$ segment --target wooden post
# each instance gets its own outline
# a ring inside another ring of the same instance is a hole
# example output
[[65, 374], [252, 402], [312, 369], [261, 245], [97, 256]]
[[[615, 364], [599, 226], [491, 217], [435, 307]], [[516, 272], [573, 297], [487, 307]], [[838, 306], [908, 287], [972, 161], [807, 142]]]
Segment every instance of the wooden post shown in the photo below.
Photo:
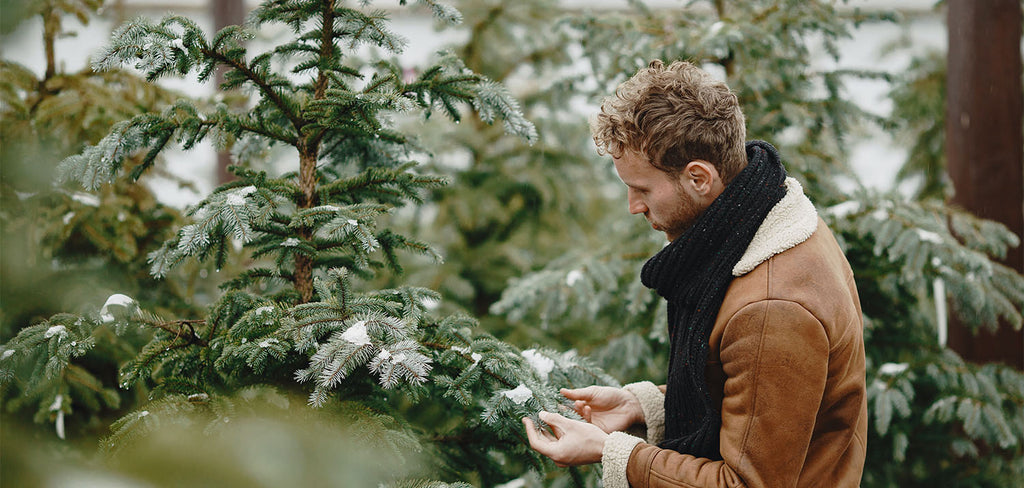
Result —
[[[1024, 158], [1022, 74], [1021, 37], [1022, 8], [1020, 0], [948, 0], [948, 80], [946, 125], [948, 169], [956, 193], [951, 202], [981, 217], [1003, 223], [1019, 236], [1024, 235]], [[971, 362], [1001, 362], [1024, 370], [1024, 335], [1003, 322], [997, 334], [982, 332], [976, 335], [956, 320], [951, 320], [949, 334], [949, 346]], [[1024, 274], [1024, 253], [1019, 246], [1008, 253], [1003, 263]]]
[[[210, 0], [209, 5], [214, 20], [215, 30], [219, 30], [230, 25], [238, 25], [243, 23], [246, 11], [243, 0]], [[222, 184], [231, 180], [234, 176], [226, 170], [231, 163], [230, 154], [221, 150], [217, 156], [217, 185]], [[218, 67], [215, 72], [215, 82], [217, 91], [224, 78], [224, 67]]]

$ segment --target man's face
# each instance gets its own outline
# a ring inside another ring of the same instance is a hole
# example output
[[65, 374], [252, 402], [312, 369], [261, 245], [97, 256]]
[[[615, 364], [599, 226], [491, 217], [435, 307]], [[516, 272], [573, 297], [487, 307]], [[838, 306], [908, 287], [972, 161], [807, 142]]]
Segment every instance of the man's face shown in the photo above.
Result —
[[627, 151], [620, 157], [612, 159], [620, 179], [627, 185], [628, 207], [631, 214], [643, 214], [654, 229], [665, 233], [670, 242], [678, 237], [690, 227], [703, 210], [695, 195], [691, 195], [682, 183], [681, 176], [667, 173], [651, 165], [646, 156], [632, 151]]

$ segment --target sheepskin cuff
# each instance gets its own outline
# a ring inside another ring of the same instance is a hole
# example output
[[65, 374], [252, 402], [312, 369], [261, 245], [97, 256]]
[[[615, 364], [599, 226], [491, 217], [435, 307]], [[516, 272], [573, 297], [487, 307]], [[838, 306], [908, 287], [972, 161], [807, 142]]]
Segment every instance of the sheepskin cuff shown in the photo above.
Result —
[[602, 451], [603, 483], [604, 488], [628, 488], [627, 471], [627, 465], [631, 454], [636, 445], [644, 441], [640, 438], [620, 432], [612, 432], [607, 439]]
[[665, 421], [664, 400], [665, 396], [657, 386], [648, 381], [626, 384], [623, 389], [633, 394], [639, 400], [645, 418], [647, 443], [656, 445], [664, 439]]

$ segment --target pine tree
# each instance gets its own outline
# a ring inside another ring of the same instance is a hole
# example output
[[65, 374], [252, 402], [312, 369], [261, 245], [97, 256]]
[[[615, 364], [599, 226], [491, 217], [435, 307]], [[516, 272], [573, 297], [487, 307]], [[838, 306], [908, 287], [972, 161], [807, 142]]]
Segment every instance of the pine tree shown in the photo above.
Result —
[[[254, 94], [247, 112], [179, 100], [159, 112], [141, 114], [115, 124], [105, 137], [59, 164], [60, 179], [94, 190], [145, 174], [172, 142], [188, 150], [207, 138], [241, 156], [234, 181], [223, 185], [188, 210], [189, 223], [148, 256], [152, 276], [163, 277], [181, 263], [196, 260], [223, 267], [235, 247], [242, 247], [252, 264], [222, 285], [223, 291], [202, 318], [165, 318], [124, 294], [113, 294], [99, 310], [83, 314], [58, 314], [20, 331], [0, 352], [0, 376], [6, 385], [15, 380], [29, 391], [47, 391], [38, 399], [56, 423], [75, 416], [77, 407], [66, 393], [44, 387], [100, 343], [102, 330], [127, 335], [149, 330], [153, 338], [120, 368], [120, 388], [148, 393], [149, 400], [111, 425], [111, 434], [101, 442], [102, 450], [116, 461], [160, 434], [161, 426], [206, 424], [214, 434], [249, 405], [285, 405], [290, 392], [301, 391], [313, 407], [338, 408], [359, 435], [384, 449], [398, 465], [405, 450], [423, 451], [432, 461], [423, 474], [447, 481], [466, 480], [490, 486], [519, 475], [531, 465], [542, 469], [538, 456], [526, 447], [519, 418], [542, 409], [557, 411], [563, 402], [555, 387], [617, 383], [581, 356], [544, 349], [523, 351], [474, 329], [475, 321], [464, 316], [434, 317], [429, 306], [441, 297], [430, 289], [408, 286], [377, 290], [369, 282], [380, 274], [400, 270], [401, 252], [435, 254], [429, 244], [403, 236], [387, 227], [389, 212], [422, 201], [423, 193], [444, 183], [442, 178], [417, 172], [418, 141], [397, 129], [393, 118], [440, 114], [459, 122], [466, 107], [487, 122], [501, 118], [507, 131], [532, 141], [537, 134], [503, 86], [469, 69], [456, 55], [445, 53], [413, 79], [406, 79], [400, 66], [385, 57], [364, 61], [358, 48], [365, 46], [397, 54], [407, 41], [389, 29], [387, 15], [328, 0], [270, 0], [253, 11], [246, 26], [230, 26], [208, 37], [190, 18], [137, 19], [119, 28], [93, 64], [97, 71], [129, 65], [153, 81], [163, 76], [195, 74], [205, 82], [219, 65], [228, 68], [222, 88], [245, 88]], [[241, 42], [269, 23], [289, 26], [291, 37], [269, 50], [250, 54]], [[273, 146], [289, 148], [292, 156], [280, 175], [245, 158]], [[423, 0], [440, 20], [455, 21], [461, 16], [452, 7]], [[442, 486], [432, 481], [403, 481], [384, 475], [399, 486]], [[136, 166], [125, 164], [134, 153], [143, 155]]]

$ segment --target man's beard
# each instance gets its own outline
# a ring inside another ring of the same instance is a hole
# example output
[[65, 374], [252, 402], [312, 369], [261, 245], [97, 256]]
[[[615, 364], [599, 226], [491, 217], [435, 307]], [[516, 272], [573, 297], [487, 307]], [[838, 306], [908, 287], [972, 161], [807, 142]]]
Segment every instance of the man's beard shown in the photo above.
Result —
[[680, 188], [680, 198], [677, 206], [674, 212], [663, 219], [659, 219], [659, 221], [652, 221], [648, 218], [654, 228], [665, 233], [669, 240], [673, 241], [687, 231], [696, 221], [704, 210], [691, 196]]

